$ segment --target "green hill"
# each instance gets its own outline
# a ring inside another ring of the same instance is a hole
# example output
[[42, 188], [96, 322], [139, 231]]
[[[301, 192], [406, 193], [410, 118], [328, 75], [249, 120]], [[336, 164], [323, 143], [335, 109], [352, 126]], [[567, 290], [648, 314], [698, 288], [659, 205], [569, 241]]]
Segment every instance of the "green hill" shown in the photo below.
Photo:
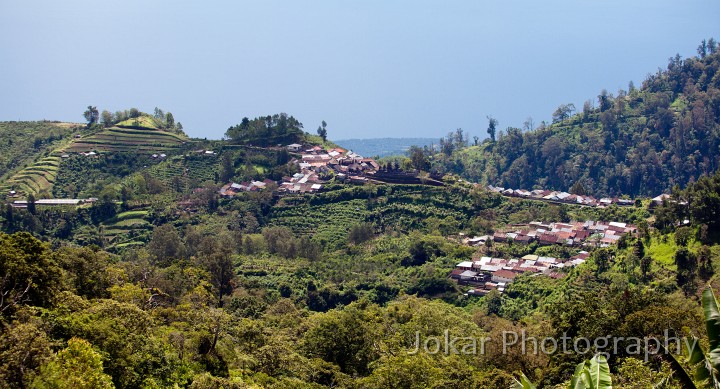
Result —
[[603, 90], [597, 98], [597, 103], [586, 101], [581, 113], [573, 115], [574, 105], [561, 105], [553, 116], [554, 122], [526, 132], [513, 127], [499, 132], [496, 141], [488, 140], [476, 146], [468, 147], [466, 139], [453, 133], [440, 142], [441, 151], [432, 155], [432, 169], [438, 172], [455, 172], [473, 181], [513, 188], [539, 188], [568, 190], [574, 186], [577, 191], [595, 195], [656, 195], [678, 185], [682, 186], [720, 168], [720, 53], [714, 48], [700, 57], [682, 59], [678, 56], [671, 58], [667, 69], [648, 76], [639, 90], [630, 85], [627, 91], [621, 90], [615, 95]]
[[60, 158], [52, 156], [43, 158], [34, 164], [21, 170], [3, 182], [0, 186], [0, 191], [7, 193], [11, 190], [16, 191], [19, 196], [25, 196], [29, 194], [45, 194], [41, 197], [49, 197], [61, 162]]
[[[171, 132], [161, 129], [164, 125], [159, 119], [142, 113], [140, 116], [122, 121], [109, 128], [102, 128], [98, 125], [88, 127], [82, 124], [54, 122], [0, 122], [0, 178], [0, 190], [7, 195], [13, 189], [19, 198], [32, 194], [42, 197], [50, 197], [54, 194], [64, 196], [68, 191], [64, 189], [68, 183], [66, 167], [69, 162], [96, 168], [107, 166], [107, 163], [81, 163], [75, 160], [76, 154], [89, 152], [132, 155], [132, 158], [124, 158], [118, 163], [127, 165], [127, 169], [119, 169], [114, 176], [122, 176], [147, 164], [129, 163], [143, 157], [149, 159], [151, 154], [177, 154], [188, 139], [181, 131]], [[58, 191], [54, 187], [59, 174], [61, 178], [62, 188]], [[85, 174], [85, 179], [97, 178], [97, 174]], [[83, 177], [77, 177], [70, 182], [77, 186], [75, 181], [83, 181]]]
[[156, 129], [144, 128], [124, 128], [119, 126], [102, 130], [91, 135], [77, 139], [68, 147], [63, 150], [65, 152], [87, 152], [91, 151], [100, 152], [137, 152], [150, 154], [168, 152], [178, 149], [187, 139], [186, 137], [172, 133]]
[[32, 165], [37, 160], [43, 157], [56, 148], [68, 143], [72, 138], [74, 134], [79, 134], [83, 129], [82, 125], [74, 123], [51, 122], [45, 121], [35, 122], [0, 122], [0, 179], [5, 180], [16, 171]]

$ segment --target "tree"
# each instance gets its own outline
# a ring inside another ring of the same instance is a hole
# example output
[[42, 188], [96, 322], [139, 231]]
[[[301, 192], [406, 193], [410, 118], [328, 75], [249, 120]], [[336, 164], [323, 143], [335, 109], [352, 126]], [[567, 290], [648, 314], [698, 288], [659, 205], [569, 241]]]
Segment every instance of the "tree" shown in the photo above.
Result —
[[221, 182], [225, 183], [232, 179], [235, 175], [235, 169], [233, 157], [230, 152], [224, 152], [222, 158], [222, 168], [221, 172], [220, 177]]
[[640, 262], [640, 267], [642, 278], [643, 281], [647, 281], [650, 273], [653, 259], [649, 256], [643, 256]]
[[611, 108], [612, 104], [612, 95], [608, 94], [607, 90], [603, 89], [598, 97], [598, 99], [600, 107], [600, 111], [603, 112]]
[[348, 241], [354, 244], [360, 244], [371, 239], [373, 236], [373, 230], [372, 226], [368, 223], [359, 223], [361, 224], [356, 224], [351, 227], [348, 234]]
[[707, 245], [703, 245], [698, 250], [697, 254], [698, 272], [701, 277], [706, 280], [710, 278], [713, 275], [714, 271], [712, 263], [712, 253], [710, 249]]
[[634, 245], [632, 254], [639, 260], [644, 257], [645, 257], [645, 248], [643, 243], [641, 239], [637, 239], [637, 240]]
[[596, 265], [597, 273], [598, 275], [610, 269], [611, 262], [610, 264], [611, 258], [610, 251], [604, 248], [595, 251], [590, 255]]
[[112, 113], [106, 110], [103, 110], [101, 116], [101, 121], [102, 125], [106, 128], [111, 127], [114, 123], [114, 118]]
[[676, 230], [675, 235], [675, 241], [678, 246], [687, 246], [689, 240], [692, 235], [692, 230], [688, 227], [681, 227]]
[[0, 316], [10, 315], [19, 305], [26, 304], [40, 306], [47, 304], [53, 295], [59, 290], [63, 283], [61, 270], [51, 257], [47, 246], [27, 232], [20, 232], [12, 235], [0, 234]]
[[32, 387], [37, 388], [76, 388], [81, 389], [114, 388], [111, 377], [103, 372], [102, 356], [93, 349], [90, 343], [85, 340], [77, 338], [73, 338], [68, 341], [68, 346], [59, 352], [54, 360], [41, 367], [39, 374], [33, 382]]
[[712, 37], [708, 39], [707, 44], [707, 49], [710, 54], [715, 54], [718, 48], [718, 45], [716, 41]]
[[705, 39], [703, 39], [697, 49], [698, 55], [699, 55], [701, 59], [705, 58], [708, 52], [708, 47], [707, 43]]
[[496, 132], [498, 124], [499, 124], [497, 120], [491, 116], [487, 116], [488, 122], [488, 126], [487, 133], [489, 134], [490, 138], [493, 143], [496, 141]]
[[322, 139], [324, 143], [327, 139], [327, 128], [326, 130], [327, 123], [323, 120], [321, 124], [322, 125], [318, 127], [317, 132], [318, 134]]
[[426, 171], [429, 169], [430, 165], [428, 158], [424, 151], [421, 147], [413, 145], [408, 151], [411, 161], [413, 168], [419, 171]]
[[175, 120], [173, 115], [171, 112], [167, 112], [165, 119], [166, 128], [170, 129], [174, 129], [175, 127]]
[[694, 254], [689, 251], [686, 247], [681, 247], [675, 252], [674, 261], [677, 267], [676, 279], [678, 286], [682, 288], [687, 292], [691, 291], [693, 287], [696, 273], [697, 271], [697, 260]]
[[11, 325], [4, 327], [0, 335], [0, 387], [7, 388], [18, 388], [27, 387], [34, 371], [52, 357], [51, 342], [45, 331], [40, 328], [40, 323], [33, 322], [20, 324], [16, 322]]
[[88, 123], [87, 126], [88, 128], [98, 122], [99, 116], [99, 112], [97, 108], [97, 107], [92, 106], [88, 106], [86, 111], [82, 114]]
[[570, 117], [571, 114], [575, 111], [575, 107], [573, 103], [568, 104], [563, 104], [558, 107], [553, 114], [553, 123], [562, 122], [566, 119]]
[[502, 306], [502, 299], [500, 293], [496, 290], [491, 290], [485, 297], [486, 304], [487, 308], [487, 315], [500, 315], [501, 310]]
[[28, 195], [27, 200], [27, 210], [30, 214], [35, 215], [36, 213], [36, 201], [35, 197], [32, 193]]
[[303, 340], [304, 340], [303, 348], [308, 356], [319, 358], [337, 364], [344, 373], [366, 375], [370, 369], [370, 363], [378, 358], [377, 341], [376, 335], [378, 331], [375, 314], [376, 307], [372, 306], [363, 307], [356, 302], [341, 310], [334, 310], [313, 316]]
[[317, 134], [321, 137], [323, 141], [325, 141], [327, 136], [327, 131], [323, 128], [320, 125], [317, 130]]
[[534, 119], [530, 116], [529, 115], [523, 123], [523, 130], [527, 132], [533, 131], [534, 129], [535, 124]]
[[218, 300], [221, 304], [223, 296], [230, 295], [235, 287], [235, 277], [234, 266], [231, 254], [224, 252], [216, 252], [207, 255], [203, 255], [199, 261], [199, 264], [211, 275], [211, 282], [215, 288], [218, 294]]
[[164, 265], [169, 264], [172, 259], [179, 259], [183, 257], [184, 253], [184, 248], [179, 235], [175, 228], [170, 224], [164, 224], [155, 228], [152, 235], [152, 238], [148, 245], [148, 251], [156, 258], [154, 259]]

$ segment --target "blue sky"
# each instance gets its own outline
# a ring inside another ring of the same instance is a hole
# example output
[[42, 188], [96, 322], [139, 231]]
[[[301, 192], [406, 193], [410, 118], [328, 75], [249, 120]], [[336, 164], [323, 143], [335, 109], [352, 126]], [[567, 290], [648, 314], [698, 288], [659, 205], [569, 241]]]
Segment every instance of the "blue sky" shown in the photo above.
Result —
[[195, 1], [161, 0], [147, 1], [3, 0], [0, 9], [0, 120], [51, 120], [82, 121], [82, 113], [88, 103], [112, 111], [135, 107], [150, 113], [155, 106], [171, 111], [192, 137], [220, 138], [228, 127], [247, 117], [286, 112], [298, 118], [311, 133], [326, 119], [330, 139], [388, 137], [439, 137], [458, 127], [484, 138], [488, 114], [498, 119], [501, 127], [520, 126], [529, 115], [537, 122], [549, 119], [557, 105], [573, 102], [578, 108], [605, 88], [614, 93], [632, 80], [639, 86], [647, 74], [665, 66], [670, 55], [692, 56], [701, 39], [712, 37], [720, 41], [720, 1], [564, 0], [529, 1], [329, 1]]

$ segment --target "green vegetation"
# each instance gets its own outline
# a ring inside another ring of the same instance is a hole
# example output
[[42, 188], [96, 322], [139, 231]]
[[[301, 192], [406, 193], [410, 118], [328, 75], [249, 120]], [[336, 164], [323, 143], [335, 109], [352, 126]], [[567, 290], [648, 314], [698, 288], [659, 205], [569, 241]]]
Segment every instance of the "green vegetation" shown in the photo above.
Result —
[[82, 127], [72, 123], [51, 122], [44, 121], [40, 122], [0, 122], [0, 168], [0, 176], [4, 183], [14, 171], [32, 165], [38, 160], [45, 157], [57, 147], [71, 139], [73, 134], [78, 133]]
[[475, 182], [513, 188], [539, 188], [571, 191], [597, 196], [609, 195], [654, 196], [668, 191], [675, 185], [684, 185], [717, 170], [720, 165], [720, 117], [718, 96], [720, 92], [717, 81], [720, 67], [720, 52], [714, 49], [701, 56], [683, 60], [678, 56], [671, 58], [666, 70], [649, 75], [640, 89], [619, 90], [615, 96], [603, 89], [597, 97], [597, 104], [590, 100], [586, 102], [581, 113], [570, 116], [575, 106], [563, 105], [556, 112], [553, 123], [542, 123], [536, 129], [532, 120], [527, 121], [524, 128], [507, 128], [496, 135], [498, 123], [489, 117], [491, 139], [469, 146], [467, 136], [460, 129], [439, 142], [440, 150], [436, 153], [425, 147], [425, 153], [432, 156], [432, 171], [438, 173], [453, 172]]
[[302, 124], [293, 117], [283, 113], [270, 116], [260, 117], [251, 120], [246, 117], [242, 119], [241, 123], [231, 127], [226, 132], [226, 137], [235, 143], [262, 146], [274, 146], [278, 144], [284, 145], [301, 142], [303, 138]]
[[[488, 388], [517, 387], [579, 388], [716, 387], [718, 379], [718, 308], [709, 288], [720, 288], [720, 173], [699, 176], [660, 205], [644, 200], [631, 207], [594, 208], [502, 197], [447, 173], [442, 186], [369, 184], [352, 185], [330, 180], [317, 195], [283, 195], [270, 189], [220, 196], [219, 187], [229, 182], [280, 178], [298, 172], [290, 154], [276, 143], [302, 142], [307, 145], [323, 142], [325, 125], [317, 135], [302, 134], [302, 124], [283, 114], [248, 120], [228, 130], [229, 141], [186, 140], [172, 115], [157, 108], [151, 117], [133, 109], [112, 114], [89, 105], [86, 115], [88, 126], [47, 142], [6, 166], [4, 189], [15, 187], [28, 196], [28, 208], [3, 207], [0, 222], [0, 388], [51, 387], [188, 388]], [[529, 141], [524, 151], [546, 159], [562, 133], [566, 155], [549, 162], [555, 169], [539, 179], [530, 168], [526, 181], [544, 185], [567, 184], [556, 169], [577, 158], [576, 147], [597, 163], [580, 134], [602, 135], [621, 148], [636, 140], [621, 124], [619, 133], [605, 133], [606, 125], [577, 132], [577, 126], [594, 126], [593, 115], [622, 114], [617, 123], [629, 123], [631, 110], [643, 110], [645, 120], [655, 120], [661, 107], [672, 111], [680, 126], [689, 107], [697, 106], [691, 86], [698, 84], [714, 94], [718, 83], [688, 78], [682, 93], [668, 94], [667, 105], [648, 111], [658, 84], [673, 83], [672, 74], [662, 73], [620, 100], [601, 93], [600, 111], [589, 108], [586, 120], [573, 115], [570, 104], [558, 108], [555, 125], [525, 134], [502, 134], [491, 119], [488, 131], [495, 140], [469, 147], [461, 129], [441, 142], [441, 154], [433, 156], [416, 147], [402, 165], [477, 174], [466, 155], [488, 163], [478, 168], [483, 177], [503, 176], [492, 158], [515, 148], [502, 149], [507, 137]], [[490, 242], [472, 248], [462, 243], [464, 237], [488, 234], [531, 221], [568, 221], [591, 219], [637, 224], [638, 236], [627, 235], [608, 248]], [[530, 274], [517, 267], [514, 280], [478, 298], [449, 276], [458, 263], [482, 256], [519, 258], [527, 254], [570, 259], [582, 249], [589, 251], [586, 263]], [[574, 189], [603, 190], [606, 184], [640, 194], [647, 186], [623, 186], [614, 174], [582, 164], [577, 177], [601, 177]], [[510, 333], [524, 338], [564, 340], [576, 352], [542, 352], [530, 341], [502, 344]], [[711, 74], [717, 56], [713, 42], [711, 54], [682, 63], [680, 74]], [[34, 199], [50, 195], [96, 199], [80, 206], [37, 206]], [[643, 342], [667, 336], [698, 340], [690, 350], [674, 347], [646, 347]], [[643, 130], [654, 147], [667, 148], [671, 163], [680, 151], [653, 133]], [[686, 167], [672, 164], [657, 167], [671, 172], [662, 179], [684, 182]], [[59, 151], [91, 147], [105, 151], [96, 156], [63, 155]], [[52, 124], [34, 123], [33, 137]], [[175, 152], [152, 158], [150, 148]], [[2, 124], [0, 130], [19, 130], [16, 124]], [[606, 162], [624, 160], [611, 152]]]
[[154, 129], [140, 128], [113, 128], [105, 129], [91, 135], [78, 139], [63, 151], [67, 152], [87, 152], [91, 151], [100, 152], [138, 152], [151, 154], [168, 153], [178, 150], [187, 139], [179, 135]]
[[0, 187], [0, 191], [7, 193], [11, 190], [15, 190], [18, 196], [26, 197], [30, 194], [46, 198], [50, 196], [61, 161], [59, 157], [46, 157], [41, 159], [32, 165], [21, 170], [6, 180]]

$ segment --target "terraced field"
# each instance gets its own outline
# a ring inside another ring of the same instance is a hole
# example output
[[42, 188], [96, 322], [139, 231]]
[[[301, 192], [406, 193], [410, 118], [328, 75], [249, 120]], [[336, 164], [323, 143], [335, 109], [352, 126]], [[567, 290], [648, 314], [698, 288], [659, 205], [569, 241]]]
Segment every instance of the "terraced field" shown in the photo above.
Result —
[[187, 139], [179, 135], [173, 133], [152, 129], [125, 128], [117, 127], [113, 127], [85, 137], [76, 140], [70, 146], [63, 150], [65, 152], [86, 152], [90, 151], [103, 152], [138, 152], [151, 154], [156, 153], [166, 153], [178, 149]]
[[343, 241], [347, 238], [350, 227], [365, 221], [370, 214], [367, 208], [367, 200], [357, 199], [342, 202], [319, 205], [311, 205], [307, 203], [289, 206], [277, 206], [272, 210], [271, 221], [272, 225], [289, 227], [297, 235], [311, 235], [318, 240], [335, 243]]
[[281, 202], [271, 210], [270, 224], [290, 228], [297, 235], [311, 235], [314, 239], [336, 244], [345, 240], [351, 227], [359, 223], [371, 222], [378, 231], [390, 228], [402, 230], [437, 228], [442, 221], [449, 220], [462, 224], [467, 223], [474, 212], [472, 206], [462, 193], [452, 193], [441, 188], [431, 188], [414, 185], [395, 185], [379, 187], [375, 189], [356, 187], [323, 193], [310, 197], [288, 199], [287, 203]]
[[24, 197], [30, 194], [37, 195], [41, 193], [51, 193], [52, 187], [55, 181], [61, 161], [59, 157], [52, 156], [44, 158], [29, 166], [19, 171], [11, 177], [0, 186], [0, 190], [7, 194], [11, 190], [15, 190], [19, 196]]
[[121, 213], [112, 219], [102, 223], [102, 228], [104, 236], [110, 244], [110, 249], [114, 248], [118, 249], [129, 246], [145, 244], [150, 235], [152, 227], [148, 221], [144, 219], [148, 212], [147, 210], [134, 210]]

